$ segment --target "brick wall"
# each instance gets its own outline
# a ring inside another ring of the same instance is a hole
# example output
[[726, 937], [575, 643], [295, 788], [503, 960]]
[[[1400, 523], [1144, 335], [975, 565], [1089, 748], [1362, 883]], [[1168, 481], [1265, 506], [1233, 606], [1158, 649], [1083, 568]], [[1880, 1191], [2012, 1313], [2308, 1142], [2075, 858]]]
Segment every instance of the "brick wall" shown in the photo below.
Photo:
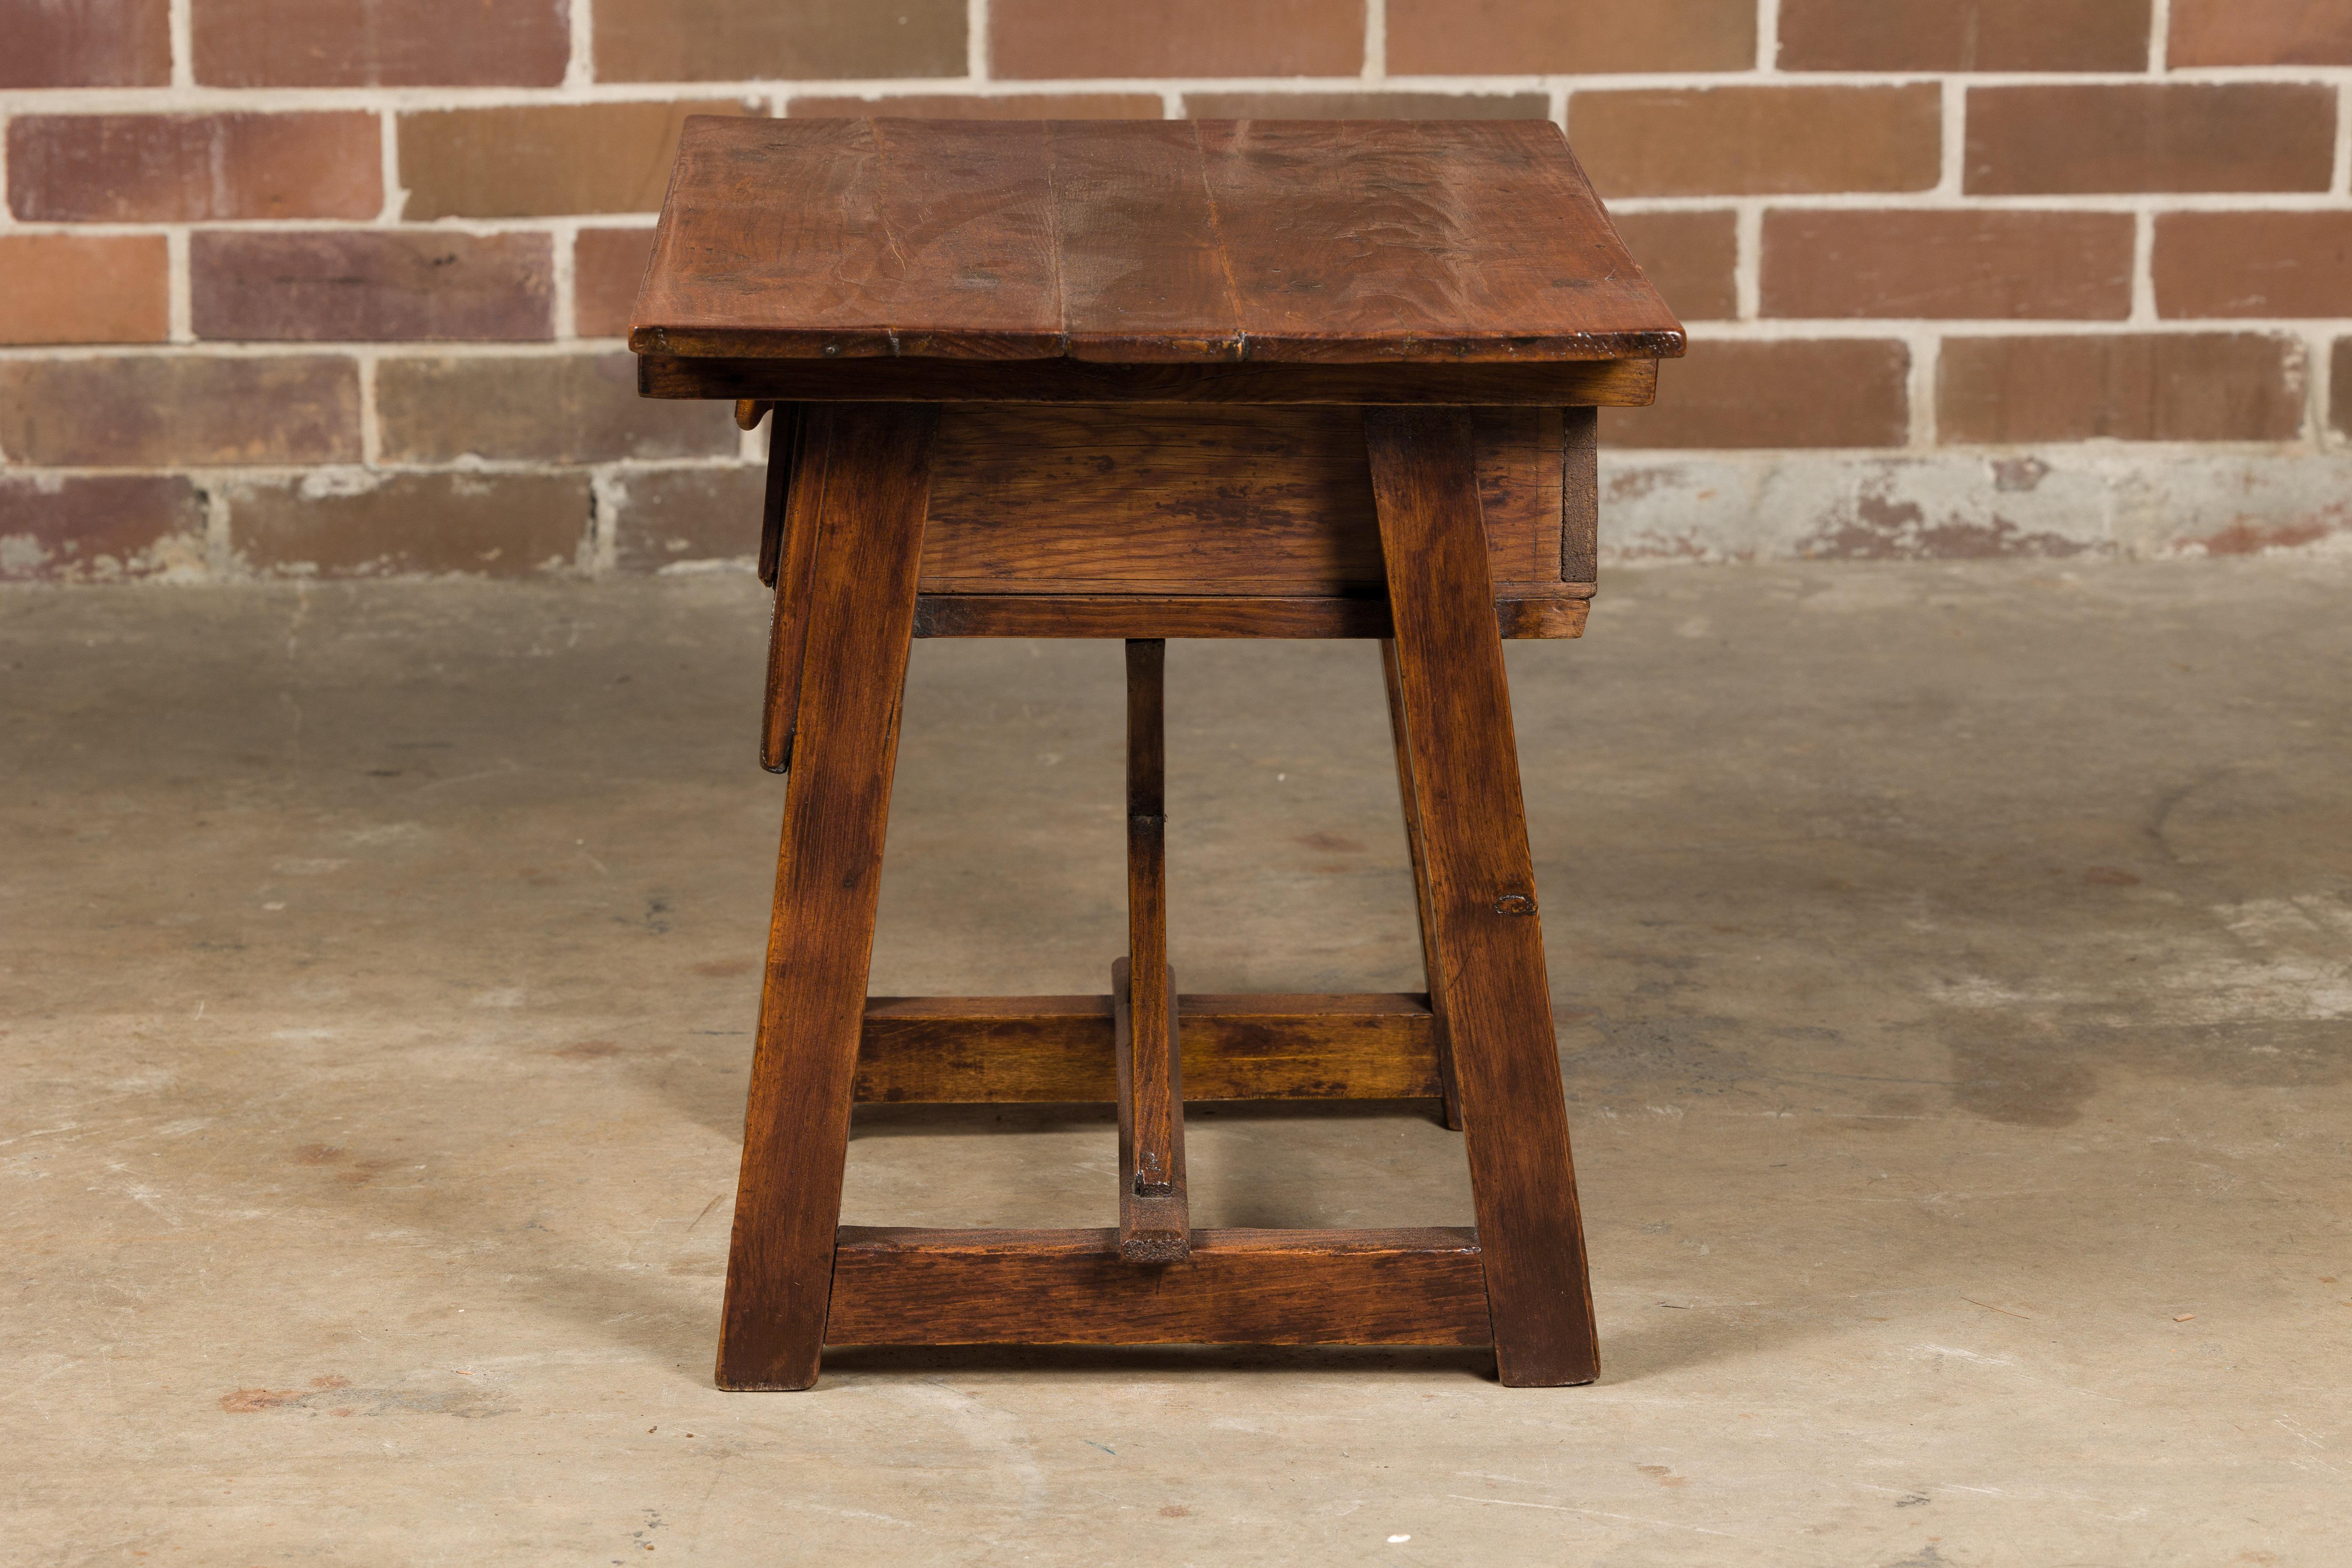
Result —
[[741, 559], [753, 547], [757, 450], [718, 408], [637, 401], [620, 339], [679, 119], [688, 112], [1118, 116], [1540, 116], [1563, 123], [1645, 265], [1694, 331], [1690, 360], [1667, 368], [1658, 407], [1610, 415], [1608, 542], [1617, 557], [2056, 555], [2352, 549], [2352, 0], [0, 0], [0, 95], [7, 209], [0, 218], [0, 578], [677, 571]]

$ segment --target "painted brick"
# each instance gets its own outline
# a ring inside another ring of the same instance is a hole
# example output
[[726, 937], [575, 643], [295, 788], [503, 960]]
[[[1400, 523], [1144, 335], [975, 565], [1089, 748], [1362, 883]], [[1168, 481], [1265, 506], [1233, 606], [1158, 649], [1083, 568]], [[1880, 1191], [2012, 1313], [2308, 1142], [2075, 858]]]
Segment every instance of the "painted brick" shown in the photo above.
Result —
[[0, 89], [82, 87], [167, 85], [171, 79], [169, 0], [0, 0]]
[[966, 0], [853, 0], [846, 4], [815, 4], [797, 0], [595, 0], [594, 58], [600, 80], [637, 81], [919, 78], [963, 75], [967, 65]]
[[7, 132], [10, 206], [26, 221], [180, 222], [296, 218], [373, 219], [383, 206], [379, 117], [363, 111], [282, 113], [26, 115], [11, 120]]
[[477, 85], [553, 86], [562, 81], [571, 54], [567, 0], [191, 0], [194, 75], [201, 85], [243, 88]]
[[1397, 75], [1724, 71], [1753, 68], [1757, 54], [1757, 7], [1752, 0], [1389, 0], [1386, 12], [1387, 70]]
[[2285, 65], [2352, 65], [2352, 5], [2337, 0], [2172, 0], [2167, 60], [2172, 68]]
[[1495, 94], [1376, 91], [1286, 93], [1223, 92], [1188, 93], [1182, 100], [1185, 117], [1201, 119], [1340, 120], [1408, 119], [1483, 120], [1546, 119], [1549, 113], [1549, 97], [1543, 93]]
[[2187, 333], [1949, 339], [1941, 347], [1937, 422], [1944, 441], [1974, 444], [2095, 439], [2202, 441], [2293, 439], [2304, 417], [2299, 354], [2292, 340], [2252, 334]]
[[37, 479], [0, 477], [0, 582], [102, 583], [151, 577], [202, 566], [205, 559], [205, 521], [200, 495], [186, 478], [162, 476], [89, 476]]
[[2136, 221], [2129, 214], [1916, 210], [1908, 211], [1778, 211], [1766, 214], [1762, 233], [1761, 310], [1765, 316], [1815, 318], [2040, 319], [2120, 320], [2129, 316]]
[[0, 344], [140, 342], [163, 341], [168, 335], [168, 260], [166, 241], [159, 236], [0, 235]]
[[1890, 87], [1814, 86], [1578, 91], [1569, 103], [1569, 138], [1603, 195], [1671, 196], [1916, 191], [1932, 187], [1940, 176], [1940, 92], [1932, 85]]
[[2337, 433], [2352, 437], [2352, 337], [2338, 338], [2334, 344], [2331, 360], [2331, 425]]
[[785, 108], [789, 118], [888, 116], [899, 118], [982, 120], [1086, 119], [1162, 119], [1163, 102], [1158, 94], [1121, 93], [1032, 93], [992, 96], [975, 94], [896, 95], [886, 97], [807, 96], [791, 98]]
[[989, 48], [992, 75], [1004, 79], [1061, 78], [1358, 76], [1365, 59], [1363, 0], [991, 0]]
[[568, 572], [577, 564], [591, 515], [588, 478], [582, 474], [473, 474], [396, 475], [348, 489], [319, 476], [295, 486], [239, 485], [227, 490], [231, 551], [244, 568], [268, 575], [340, 578], [461, 574], [512, 578]]
[[1685, 321], [1730, 319], [1737, 315], [1736, 264], [1737, 260], [1736, 215], [1727, 212], [1682, 212], [1617, 215], [1615, 221], [1622, 237], [1644, 273]]
[[1625, 448], [1876, 447], [1902, 446], [1908, 437], [1908, 348], [1900, 340], [1714, 341], [1694, 342], [1688, 358], [1662, 365], [1659, 401], [1652, 408], [1603, 410], [1601, 434], [1604, 446]]
[[1779, 67], [1786, 70], [1895, 71], [2138, 71], [2147, 68], [2151, 0], [1780, 0]]
[[408, 193], [404, 216], [413, 222], [452, 216], [488, 217], [657, 211], [665, 193], [683, 121], [690, 114], [740, 114], [744, 106], [733, 101], [650, 101], [466, 109], [402, 114], [398, 123], [399, 164]]
[[592, 461], [623, 458], [666, 458], [733, 455], [740, 444], [729, 405], [639, 398], [636, 393], [635, 357], [619, 354], [390, 359], [377, 368], [376, 398], [383, 456], [394, 462], [446, 462], [471, 455], [492, 460]]
[[625, 228], [583, 228], [578, 233], [574, 254], [575, 333], [583, 337], [621, 337], [626, 334], [634, 305], [651, 257], [654, 229], [646, 226]]
[[2168, 317], [2352, 317], [2352, 210], [2305, 212], [2175, 213], [2158, 216], [2153, 271], [2159, 314]]
[[764, 501], [764, 471], [760, 466], [635, 471], [617, 480], [623, 492], [615, 511], [616, 564], [623, 573], [645, 574], [757, 558]]
[[0, 361], [0, 448], [16, 462], [63, 467], [118, 468], [353, 462], [361, 455], [359, 384], [355, 362], [341, 356], [249, 357], [123, 354], [60, 361]]
[[324, 342], [542, 340], [553, 336], [552, 240], [543, 233], [473, 236], [455, 232], [382, 229], [333, 232], [199, 231], [190, 243], [192, 321], [197, 337], [219, 340]]
[[1973, 89], [1968, 93], [1964, 187], [1973, 195], [2156, 192], [2325, 191], [2332, 173], [2336, 89], [2317, 85], [2148, 83], [2145, 84], [2017, 86]]

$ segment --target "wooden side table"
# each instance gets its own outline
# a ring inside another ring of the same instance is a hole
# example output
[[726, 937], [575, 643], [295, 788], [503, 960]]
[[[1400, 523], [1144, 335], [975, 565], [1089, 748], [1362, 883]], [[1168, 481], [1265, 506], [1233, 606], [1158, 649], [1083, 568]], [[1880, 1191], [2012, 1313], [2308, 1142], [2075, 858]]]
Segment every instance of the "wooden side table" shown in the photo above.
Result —
[[[825, 1344], [1311, 1342], [1492, 1346], [1504, 1384], [1557, 1385], [1593, 1379], [1597, 1352], [1500, 639], [1579, 636], [1594, 584], [1594, 408], [1652, 400], [1658, 358], [1684, 353], [1683, 331], [1625, 250], [1557, 128], [1543, 122], [999, 122], [690, 119], [630, 337], [649, 396], [736, 399], [747, 426], [775, 409], [761, 574], [777, 590], [762, 760], [791, 771], [717, 1372], [728, 1389], [808, 1388]], [[1104, 997], [887, 999], [866, 996], [883, 840], [910, 637], [1126, 638], [1129, 679], [1129, 933]], [[1381, 638], [1429, 981], [1427, 996], [1179, 996], [1168, 970], [1161, 779], [1163, 638]], [[1430, 1096], [1465, 1138], [1475, 1228], [1351, 1231], [1193, 1229], [1186, 1211], [1185, 1100]], [[940, 1231], [837, 1225], [853, 1101], [1117, 1100], [1119, 1225], [1098, 1231]]]

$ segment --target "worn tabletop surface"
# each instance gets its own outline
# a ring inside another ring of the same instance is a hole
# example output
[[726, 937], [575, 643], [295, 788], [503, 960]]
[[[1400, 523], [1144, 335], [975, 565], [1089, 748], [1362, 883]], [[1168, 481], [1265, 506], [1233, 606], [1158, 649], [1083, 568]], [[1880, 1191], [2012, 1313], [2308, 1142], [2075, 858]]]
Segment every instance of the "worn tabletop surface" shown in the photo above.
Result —
[[986, 122], [697, 117], [688, 121], [631, 336], [638, 352], [680, 355], [1012, 360], [1065, 357], [1107, 363], [1482, 363], [1656, 358], [1684, 352], [1683, 329], [1626, 250], [1558, 128], [1549, 122], [1081, 121]]

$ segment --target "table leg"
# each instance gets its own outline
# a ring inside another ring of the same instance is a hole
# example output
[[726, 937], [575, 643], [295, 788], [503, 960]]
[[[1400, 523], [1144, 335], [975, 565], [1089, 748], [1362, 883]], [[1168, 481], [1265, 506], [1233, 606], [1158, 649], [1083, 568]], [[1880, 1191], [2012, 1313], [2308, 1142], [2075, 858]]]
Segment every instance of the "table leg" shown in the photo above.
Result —
[[1436, 960], [1430, 983], [1448, 1027], [1501, 1381], [1517, 1386], [1587, 1383], [1598, 1375], [1597, 1348], [1506, 677], [1465, 409], [1411, 406], [1367, 409], [1365, 421], [1393, 623], [1399, 695], [1412, 768]]
[[1459, 1131], [1463, 1125], [1451, 1052], [1447, 1037], [1441, 989], [1436, 981], [1439, 966], [1435, 948], [1414, 775], [1400, 685], [1394, 640], [1383, 639], [1381, 644], [1402, 812], [1414, 889], [1416, 923], [1422, 939], [1425, 978], [1433, 1021], [1433, 1037], [1443, 1099], [1443, 1121], [1448, 1129]]
[[800, 674], [794, 743], [750, 1094], [716, 1380], [725, 1389], [802, 1389], [815, 1382], [824, 1327], [883, 847], [921, 552], [935, 407], [922, 405], [832, 405], [812, 410], [808, 439], [824, 454], [825, 482], [816, 523], [824, 539], [807, 584], [808, 647], [823, 651]]

